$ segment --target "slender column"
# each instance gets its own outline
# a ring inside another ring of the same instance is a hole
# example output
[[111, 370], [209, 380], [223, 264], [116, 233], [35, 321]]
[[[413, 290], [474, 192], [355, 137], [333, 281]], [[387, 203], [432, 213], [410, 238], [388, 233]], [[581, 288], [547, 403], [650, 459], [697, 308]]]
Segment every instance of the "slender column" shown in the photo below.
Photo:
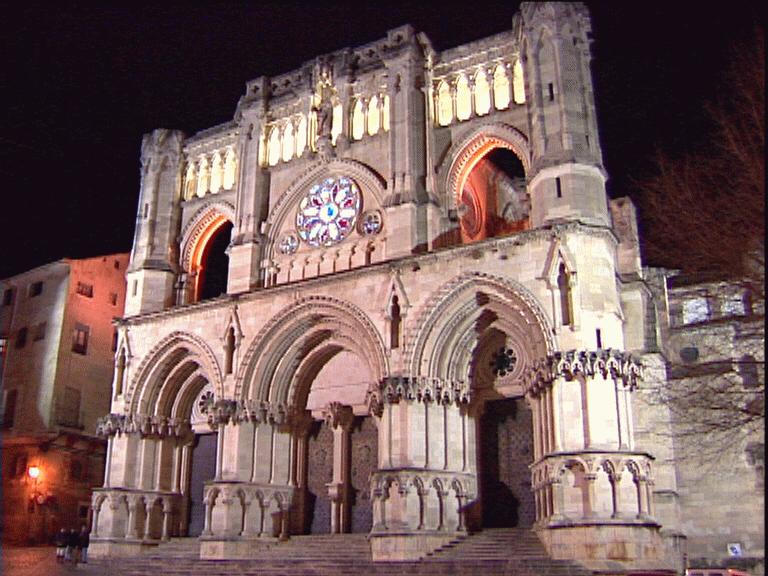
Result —
[[616, 473], [611, 477], [612, 493], [613, 512], [612, 517], [617, 519], [621, 514], [622, 507], [621, 496], [621, 473]]
[[584, 508], [583, 516], [589, 518], [595, 515], [594, 511], [595, 497], [595, 482], [598, 476], [594, 473], [588, 473], [584, 475], [584, 477], [586, 484], [585, 488], [586, 490], [586, 500], [584, 503]]
[[138, 501], [135, 497], [130, 497], [127, 502], [128, 512], [126, 538], [131, 538], [138, 539], [137, 517], [136, 517]]
[[113, 440], [113, 436], [109, 435], [107, 439], [107, 448], [105, 464], [104, 479], [104, 487], [108, 489], [111, 485], [110, 480], [111, 466], [112, 460]]
[[103, 500], [99, 500], [93, 507], [93, 514], [91, 535], [94, 537], [98, 537], [99, 533], [99, 517], [102, 505], [103, 505]]
[[170, 540], [170, 526], [171, 522], [172, 506], [171, 502], [169, 498], [163, 498], [162, 503], [163, 517], [162, 536], [162, 540], [166, 541]]
[[647, 479], [644, 477], [638, 477], [636, 482], [638, 495], [638, 512], [637, 517], [641, 518], [648, 515], [648, 502]]
[[351, 407], [342, 405], [334, 401], [324, 410], [323, 414], [326, 424], [332, 429], [334, 437], [333, 477], [332, 482], [327, 485], [331, 504], [331, 533], [344, 533], [349, 531], [350, 527], [349, 515], [350, 467], [350, 432], [354, 417]]
[[145, 516], [144, 531], [143, 538], [148, 541], [151, 537], [151, 530], [152, 510], [154, 506], [154, 501], [145, 498], [145, 502], [144, 506], [145, 510]]

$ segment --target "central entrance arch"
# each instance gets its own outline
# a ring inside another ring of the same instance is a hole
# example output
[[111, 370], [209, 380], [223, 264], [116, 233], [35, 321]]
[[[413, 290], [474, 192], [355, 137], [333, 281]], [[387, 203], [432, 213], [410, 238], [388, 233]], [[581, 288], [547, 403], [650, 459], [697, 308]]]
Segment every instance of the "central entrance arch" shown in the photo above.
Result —
[[369, 497], [368, 470], [376, 466], [377, 440], [376, 428], [368, 414], [365, 394], [373, 382], [378, 382], [386, 371], [386, 362], [380, 337], [364, 314], [352, 305], [330, 298], [307, 298], [284, 311], [269, 322], [245, 357], [246, 369], [243, 381], [248, 384], [241, 394], [250, 402], [283, 405], [292, 418], [290, 425], [294, 449], [288, 456], [294, 488], [289, 521], [291, 534], [356, 532], [370, 532], [372, 513]]
[[421, 332], [415, 341], [412, 358], [412, 370], [427, 377], [450, 382], [467, 382], [471, 391], [471, 401], [468, 410], [472, 418], [469, 453], [473, 459], [470, 466], [477, 478], [478, 497], [467, 505], [467, 525], [470, 530], [486, 527], [531, 527], [536, 517], [529, 465], [533, 463], [534, 418], [524, 397], [523, 378], [538, 359], [545, 357], [554, 346], [543, 311], [524, 287], [511, 281], [480, 274], [464, 274], [436, 291], [436, 296], [425, 309]]

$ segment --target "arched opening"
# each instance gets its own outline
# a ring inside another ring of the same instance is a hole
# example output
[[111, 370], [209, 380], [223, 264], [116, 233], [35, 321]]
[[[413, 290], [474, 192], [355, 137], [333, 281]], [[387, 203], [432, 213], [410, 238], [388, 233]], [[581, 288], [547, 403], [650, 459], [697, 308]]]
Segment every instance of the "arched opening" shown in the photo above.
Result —
[[202, 249], [197, 251], [195, 262], [197, 271], [195, 292], [196, 296], [195, 301], [199, 301], [216, 297], [226, 292], [229, 266], [229, 258], [226, 252], [231, 239], [232, 223], [221, 217], [218, 222], [211, 226], [208, 238], [201, 238], [199, 245]]
[[196, 433], [191, 448], [191, 455], [189, 467], [189, 515], [187, 536], [198, 536], [203, 532], [205, 517], [205, 505], [203, 499], [203, 495], [205, 483], [215, 478], [216, 464], [217, 433]]
[[526, 188], [524, 165], [512, 150], [496, 145], [486, 152], [479, 153], [466, 171], [460, 182], [461, 188], [459, 195], [460, 232], [462, 244], [509, 234], [527, 229], [530, 204]]

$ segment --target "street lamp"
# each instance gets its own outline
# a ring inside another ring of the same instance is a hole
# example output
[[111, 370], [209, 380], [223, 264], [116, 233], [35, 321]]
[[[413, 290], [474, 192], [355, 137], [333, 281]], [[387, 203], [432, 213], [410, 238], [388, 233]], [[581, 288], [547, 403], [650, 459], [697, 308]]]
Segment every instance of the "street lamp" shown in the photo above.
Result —
[[35, 481], [35, 485], [37, 485], [37, 482], [40, 475], [40, 468], [34, 465], [29, 467], [28, 472], [29, 477], [31, 478]]

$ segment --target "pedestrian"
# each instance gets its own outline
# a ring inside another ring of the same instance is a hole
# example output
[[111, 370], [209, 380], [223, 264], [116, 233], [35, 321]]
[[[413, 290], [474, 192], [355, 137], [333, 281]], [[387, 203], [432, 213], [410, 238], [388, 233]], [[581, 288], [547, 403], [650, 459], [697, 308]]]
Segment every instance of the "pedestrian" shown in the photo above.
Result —
[[78, 535], [75, 529], [70, 529], [67, 534], [66, 543], [65, 558], [65, 562], [72, 562], [76, 563], [76, 557], [75, 559], [76, 550], [78, 539]]
[[83, 563], [87, 563], [88, 552], [89, 542], [89, 532], [86, 526], [82, 524], [81, 530], [79, 536], [79, 540], [78, 544], [80, 551], [80, 561]]
[[68, 534], [64, 528], [61, 528], [59, 532], [56, 535], [54, 541], [56, 548], [56, 557], [57, 563], [63, 563], [65, 559], [65, 554], [67, 543], [67, 538]]

